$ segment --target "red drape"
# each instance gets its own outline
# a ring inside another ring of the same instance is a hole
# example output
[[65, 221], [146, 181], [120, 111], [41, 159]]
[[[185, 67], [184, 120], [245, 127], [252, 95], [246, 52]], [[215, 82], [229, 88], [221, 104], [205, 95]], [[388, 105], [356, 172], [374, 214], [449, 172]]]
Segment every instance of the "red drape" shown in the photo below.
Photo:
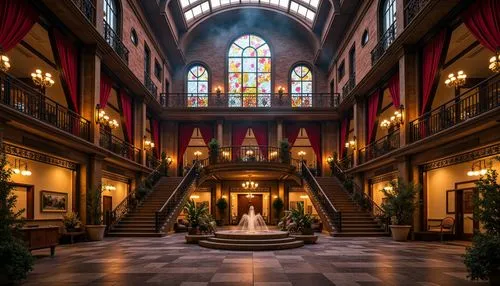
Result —
[[120, 98], [122, 110], [122, 119], [123, 125], [124, 123], [123, 130], [125, 135], [126, 141], [132, 144], [133, 144], [133, 120], [132, 105], [132, 101], [129, 95], [122, 89], [120, 91]]
[[240, 148], [237, 148], [242, 145], [243, 142], [249, 127], [249, 126], [245, 124], [241, 125], [237, 124], [234, 124], [232, 128], [232, 160], [235, 160], [238, 156]]
[[399, 77], [399, 73], [396, 73], [389, 81], [388, 86], [391, 96], [393, 104], [393, 105], [397, 110], [400, 106], [400, 92]]
[[[201, 134], [206, 145], [207, 144], [214, 138], [213, 127], [211, 124], [202, 124], [198, 126]], [[220, 142], [219, 143], [220, 145]]]
[[267, 150], [268, 142], [268, 132], [267, 123], [263, 123], [259, 124], [252, 124], [251, 127], [257, 142], [260, 147], [261, 152], [264, 158], [267, 158], [267, 154], [268, 154]]
[[305, 129], [312, 148], [315, 153], [316, 154], [318, 167], [321, 166], [321, 128], [319, 124], [309, 124], [305, 126]]
[[152, 127], [152, 132], [153, 140], [158, 157], [159, 156], [161, 155], [160, 152], [160, 125], [158, 120], [154, 119], [153, 118], [151, 123]]
[[110, 77], [103, 73], [101, 73], [100, 86], [100, 108], [103, 109], [107, 106], [108, 100], [110, 96], [113, 83], [112, 79]]
[[24, 0], [2, 0], [0, 3], [0, 51], [7, 52], [18, 44], [26, 35], [31, 29], [38, 19], [38, 13], [34, 8], [34, 7]]
[[476, 0], [462, 15], [462, 19], [467, 27], [483, 46], [494, 52], [498, 49], [500, 49], [500, 0]]
[[379, 102], [380, 94], [380, 90], [377, 90], [369, 97], [368, 102], [368, 115], [367, 138], [367, 142], [370, 143], [374, 140], [375, 130], [375, 125], [378, 113]]
[[300, 130], [300, 126], [299, 126], [296, 124], [287, 124], [286, 127], [285, 131], [289, 144], [293, 146], [299, 134]]
[[436, 77], [438, 76], [439, 64], [441, 60], [442, 56], [444, 52], [444, 46], [446, 35], [446, 31], [442, 31], [437, 35], [424, 47], [422, 57], [422, 103], [421, 107], [420, 114], [424, 114], [428, 108], [431, 103], [429, 102], [432, 95], [432, 92]]
[[340, 136], [340, 146], [339, 150], [340, 150], [339, 158], [342, 158], [345, 151], [345, 147], [346, 139], [348, 133], [349, 127], [349, 118], [347, 115], [341, 123]]
[[190, 140], [192, 136], [195, 126], [191, 124], [181, 124], [179, 127], [179, 160], [182, 160], [184, 154], [188, 146]]
[[79, 113], [78, 100], [78, 84], [79, 80], [78, 73], [78, 48], [55, 28], [53, 31], [53, 41], [55, 48], [56, 59], [60, 68], [60, 77], [66, 88], [66, 95], [70, 108], [77, 113]]

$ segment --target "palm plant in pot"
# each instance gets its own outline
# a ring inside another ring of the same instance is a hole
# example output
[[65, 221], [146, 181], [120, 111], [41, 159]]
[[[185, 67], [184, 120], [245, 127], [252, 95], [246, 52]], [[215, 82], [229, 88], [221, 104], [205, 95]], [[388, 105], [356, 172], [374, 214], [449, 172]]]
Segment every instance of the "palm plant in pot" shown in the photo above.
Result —
[[382, 191], [385, 196], [386, 200], [381, 206], [387, 216], [391, 218], [391, 223], [390, 227], [393, 240], [398, 241], [406, 241], [410, 230], [414, 211], [417, 205], [415, 201], [416, 197], [420, 190], [420, 185], [411, 183], [406, 183], [400, 178], [398, 178], [397, 182], [392, 181], [389, 188], [382, 189]]
[[303, 202], [299, 202], [298, 204], [297, 202], [297, 208], [291, 209], [290, 214], [291, 219], [295, 224], [297, 231], [301, 232], [304, 235], [312, 235], [313, 233], [312, 226], [311, 228], [312, 222], [312, 217], [309, 213], [305, 213], [304, 204]]
[[497, 171], [493, 169], [489, 169], [486, 174], [479, 179], [476, 183], [477, 193], [474, 197], [474, 219], [477, 219], [482, 227], [482, 231], [474, 234], [472, 247], [467, 248], [464, 262], [469, 273], [468, 277], [474, 280], [484, 280], [489, 279], [490, 285], [500, 285], [500, 186], [498, 183], [498, 175]]
[[188, 233], [190, 235], [195, 235], [199, 233], [199, 228], [200, 218], [208, 213], [208, 208], [206, 204], [201, 204], [200, 206], [196, 206], [196, 204], [194, 200], [189, 200], [186, 204], [185, 208], [184, 208], [187, 218], [188, 224], [189, 222]]
[[227, 200], [223, 197], [222, 197], [217, 200], [216, 205], [219, 211], [220, 217], [220, 219], [218, 223], [219, 226], [222, 226], [224, 222], [225, 214], [225, 210], [227, 209], [228, 205], [228, 204]]
[[281, 163], [288, 164], [291, 162], [290, 147], [290, 143], [289, 145], [288, 139], [285, 139], [280, 142], [280, 155], [279, 153]]
[[215, 138], [212, 138], [208, 145], [209, 151], [209, 163], [212, 164], [216, 164], [218, 160], [220, 146], [218, 142]]
[[88, 236], [90, 241], [99, 241], [103, 240], [105, 231], [106, 225], [103, 224], [103, 219], [101, 203], [102, 199], [102, 194], [103, 190], [101, 183], [95, 190], [89, 189], [86, 195], [87, 215], [88, 213], [89, 222], [86, 226]]

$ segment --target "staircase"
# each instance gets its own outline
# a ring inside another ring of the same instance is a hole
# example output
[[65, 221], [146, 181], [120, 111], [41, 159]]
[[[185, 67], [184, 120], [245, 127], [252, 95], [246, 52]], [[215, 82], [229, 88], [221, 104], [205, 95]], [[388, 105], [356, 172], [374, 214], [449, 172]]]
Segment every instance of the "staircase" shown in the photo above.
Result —
[[107, 235], [115, 237], [157, 237], [164, 236], [165, 233], [156, 231], [155, 224], [155, 213], [161, 208], [181, 182], [184, 177], [162, 177], [154, 187], [150, 195], [143, 201], [141, 205], [128, 213], [116, 224], [111, 227]]

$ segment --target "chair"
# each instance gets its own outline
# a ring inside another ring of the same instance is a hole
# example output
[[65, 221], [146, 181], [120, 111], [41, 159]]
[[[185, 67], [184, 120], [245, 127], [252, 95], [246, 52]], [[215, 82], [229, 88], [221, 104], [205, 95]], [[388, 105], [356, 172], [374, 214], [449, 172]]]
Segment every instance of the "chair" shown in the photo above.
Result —
[[440, 235], [440, 239], [442, 243], [444, 234], [454, 234], [455, 219], [451, 217], [446, 217], [440, 221], [439, 225], [428, 225], [428, 231], [435, 231], [435, 232], [439, 231]]

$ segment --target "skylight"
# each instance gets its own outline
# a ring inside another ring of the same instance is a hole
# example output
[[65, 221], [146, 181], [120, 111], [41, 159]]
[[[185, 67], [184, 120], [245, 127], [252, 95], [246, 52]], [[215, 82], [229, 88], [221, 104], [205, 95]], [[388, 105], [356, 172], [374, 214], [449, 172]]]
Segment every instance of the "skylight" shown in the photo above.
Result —
[[287, 12], [302, 20], [311, 26], [315, 19], [319, 5], [319, 0], [179, 0], [188, 26], [190, 25], [198, 19], [208, 15], [213, 12], [227, 8], [242, 5], [260, 5], [273, 8], [282, 11]]

